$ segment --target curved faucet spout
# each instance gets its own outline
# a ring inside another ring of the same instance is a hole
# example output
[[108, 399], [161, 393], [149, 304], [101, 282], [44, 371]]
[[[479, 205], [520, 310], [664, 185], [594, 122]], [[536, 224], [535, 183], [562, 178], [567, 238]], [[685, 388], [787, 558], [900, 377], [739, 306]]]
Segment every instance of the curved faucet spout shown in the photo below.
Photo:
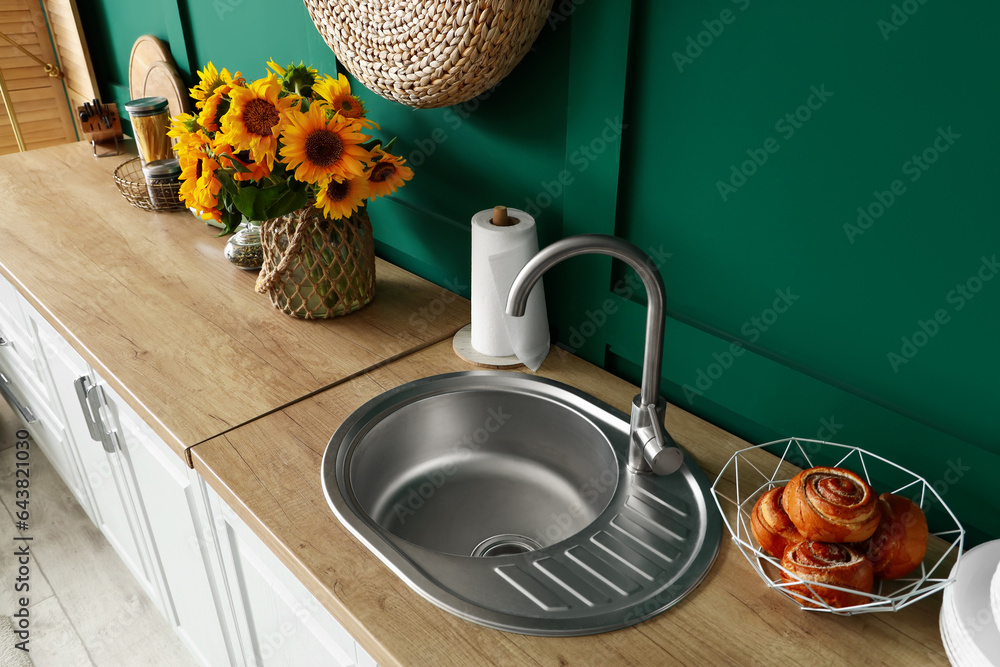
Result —
[[510, 288], [506, 308], [508, 315], [522, 316], [532, 288], [545, 272], [556, 264], [568, 258], [585, 254], [600, 254], [612, 256], [625, 262], [637, 272], [646, 290], [648, 306], [640, 399], [643, 405], [655, 405], [659, 399], [659, 391], [664, 333], [665, 307], [665, 291], [661, 276], [651, 258], [630, 242], [613, 236], [596, 234], [584, 234], [570, 237], [557, 241], [540, 251], [523, 267]]
[[510, 316], [523, 316], [530, 292], [541, 276], [551, 267], [565, 259], [584, 254], [600, 254], [612, 256], [625, 262], [636, 271], [645, 286], [648, 305], [641, 392], [633, 401], [630, 429], [629, 469], [637, 473], [671, 474], [683, 466], [683, 454], [662, 426], [665, 402], [659, 395], [665, 316], [665, 291], [660, 273], [649, 257], [633, 244], [613, 236], [592, 234], [573, 236], [557, 241], [539, 252], [523, 267], [511, 285], [505, 309]]

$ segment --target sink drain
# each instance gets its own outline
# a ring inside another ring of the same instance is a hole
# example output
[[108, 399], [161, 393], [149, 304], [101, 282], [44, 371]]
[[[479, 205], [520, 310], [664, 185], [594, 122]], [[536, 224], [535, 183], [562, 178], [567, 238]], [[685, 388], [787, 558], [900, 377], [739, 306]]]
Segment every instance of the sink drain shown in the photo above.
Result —
[[521, 554], [541, 549], [541, 545], [532, 539], [517, 534], [502, 534], [487, 538], [478, 544], [472, 552], [471, 557], [490, 557]]

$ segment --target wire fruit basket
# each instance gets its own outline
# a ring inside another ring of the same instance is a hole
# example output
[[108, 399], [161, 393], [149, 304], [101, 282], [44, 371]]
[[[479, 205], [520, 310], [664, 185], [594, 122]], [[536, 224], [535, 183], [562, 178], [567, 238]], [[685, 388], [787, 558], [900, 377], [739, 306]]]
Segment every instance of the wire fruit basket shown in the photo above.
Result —
[[[882, 457], [853, 446], [800, 438], [788, 438], [740, 450], [731, 457], [712, 486], [713, 496], [733, 540], [747, 560], [766, 584], [789, 598], [804, 610], [827, 612], [839, 615], [897, 611], [942, 590], [951, 583], [950, 573], [962, 556], [965, 530], [939, 494], [924, 478]], [[758, 498], [771, 489], [783, 486], [802, 469], [825, 466], [846, 468], [860, 475], [879, 493], [887, 492], [908, 497], [921, 508], [933, 528], [923, 562], [907, 577], [895, 580], [877, 580], [871, 593], [864, 593], [824, 583], [821, 588], [858, 594], [864, 597], [865, 603], [840, 608], [832, 607], [818, 595], [808, 597], [795, 589], [804, 586], [814, 594], [816, 584], [800, 579], [781, 565], [781, 561], [764, 552], [754, 537], [751, 526], [751, 515]], [[781, 454], [776, 463], [773, 455], [764, 448]], [[782, 572], [791, 577], [792, 581], [782, 581]]]
[[136, 157], [124, 162], [115, 169], [114, 174], [115, 183], [123, 197], [132, 205], [138, 208], [149, 211], [169, 211], [184, 210], [188, 207], [179, 200], [180, 181], [173, 181], [165, 183], [151, 183], [147, 181], [142, 169], [140, 158]]

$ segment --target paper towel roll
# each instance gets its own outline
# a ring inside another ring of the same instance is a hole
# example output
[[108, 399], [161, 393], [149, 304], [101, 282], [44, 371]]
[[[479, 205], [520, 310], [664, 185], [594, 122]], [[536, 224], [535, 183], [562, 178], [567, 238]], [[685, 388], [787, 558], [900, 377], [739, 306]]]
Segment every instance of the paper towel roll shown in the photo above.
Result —
[[516, 354], [520, 360], [532, 369], [538, 369], [550, 346], [542, 280], [537, 283], [527, 302], [525, 316], [518, 318], [505, 315], [506, 298], [511, 284], [519, 271], [538, 250], [535, 220], [523, 210], [508, 209], [509, 217], [519, 220], [518, 224], [507, 226], [492, 225], [493, 209], [479, 211], [472, 219], [472, 347], [481, 354], [500, 357]]

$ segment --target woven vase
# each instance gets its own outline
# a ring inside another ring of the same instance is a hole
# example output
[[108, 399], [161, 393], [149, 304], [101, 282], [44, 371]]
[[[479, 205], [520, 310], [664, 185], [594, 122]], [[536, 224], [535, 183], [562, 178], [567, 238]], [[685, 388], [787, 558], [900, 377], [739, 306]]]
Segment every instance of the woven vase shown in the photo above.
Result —
[[365, 207], [350, 217], [333, 220], [327, 219], [319, 209], [309, 206], [285, 216], [265, 221], [260, 228], [263, 251], [263, 265], [255, 288], [258, 293], [267, 294], [275, 307], [284, 312], [303, 319], [321, 319], [346, 315], [363, 307], [371, 301], [375, 292], [375, 261], [372, 226]]
[[458, 104], [478, 95], [498, 84], [528, 52], [544, 25], [554, 0], [396, 0], [389, 2], [372, 2], [368, 0], [304, 0], [311, 17], [326, 42], [349, 72], [370, 90], [386, 98], [412, 107], [429, 108]]

